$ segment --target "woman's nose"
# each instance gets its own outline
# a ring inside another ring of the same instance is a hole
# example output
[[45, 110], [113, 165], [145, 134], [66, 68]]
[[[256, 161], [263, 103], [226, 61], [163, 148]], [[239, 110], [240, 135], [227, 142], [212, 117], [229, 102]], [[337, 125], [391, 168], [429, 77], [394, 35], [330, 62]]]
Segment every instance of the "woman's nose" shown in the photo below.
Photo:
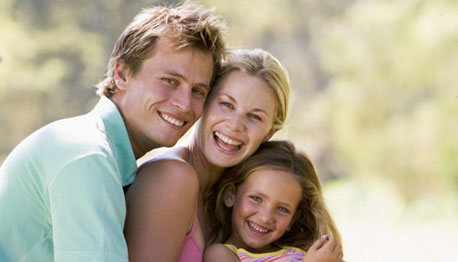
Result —
[[232, 115], [226, 122], [226, 124], [230, 130], [235, 131], [241, 131], [245, 128], [244, 127], [243, 117], [239, 115]]

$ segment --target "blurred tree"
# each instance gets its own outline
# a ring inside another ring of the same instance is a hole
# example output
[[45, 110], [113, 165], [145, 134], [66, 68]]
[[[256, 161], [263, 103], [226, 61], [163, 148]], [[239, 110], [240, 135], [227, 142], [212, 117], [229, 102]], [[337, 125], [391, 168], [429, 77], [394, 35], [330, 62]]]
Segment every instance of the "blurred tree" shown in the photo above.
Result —
[[377, 178], [384, 178], [392, 182], [409, 202], [430, 198], [437, 199], [444, 192], [457, 192], [458, 166], [454, 160], [458, 154], [458, 144], [453, 136], [458, 133], [457, 109], [457, 80], [455, 76], [458, 63], [458, 2], [444, 0], [438, 1], [411, 0], [407, 1], [360, 1], [350, 8], [340, 17], [321, 17], [313, 28], [322, 59], [322, 65], [329, 76], [329, 88], [322, 100], [328, 110], [326, 114], [339, 152], [351, 168], [352, 175], [363, 181]]
[[94, 85], [103, 78], [110, 53], [116, 39], [124, 28], [141, 8], [154, 4], [149, 1], [137, 1], [134, 5], [128, 1], [93, 1], [9, 0], [0, 2], [0, 79], [0, 125], [0, 162], [13, 147], [34, 130], [54, 120], [87, 112], [97, 101]]
[[[286, 67], [290, 73], [293, 92], [287, 128], [279, 133], [275, 138], [288, 138], [309, 153], [323, 179], [350, 178], [360, 182], [383, 179], [394, 185], [408, 202], [428, 198], [444, 191], [458, 192], [458, 162], [454, 160], [458, 152], [458, 143], [454, 136], [458, 131], [457, 106], [458, 35], [458, 3], [453, 0], [360, 1], [354, 0], [259, 0], [245, 1], [201, 0], [204, 5], [212, 7], [227, 21], [229, 28], [226, 37], [227, 46], [246, 48], [263, 48], [275, 55]], [[87, 112], [96, 101], [93, 85], [102, 79], [114, 43], [123, 29], [141, 8], [160, 3], [174, 4], [183, 1], [107, 0], [56, 1], [46, 0], [2, 0], [0, 7], [0, 161], [17, 143], [34, 130], [54, 120]]]

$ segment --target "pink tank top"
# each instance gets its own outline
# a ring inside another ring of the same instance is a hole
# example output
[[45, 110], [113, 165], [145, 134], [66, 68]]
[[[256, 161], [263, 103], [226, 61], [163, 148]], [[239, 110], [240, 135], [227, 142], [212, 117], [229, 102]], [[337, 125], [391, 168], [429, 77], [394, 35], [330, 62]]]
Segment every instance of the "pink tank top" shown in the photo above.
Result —
[[198, 241], [197, 240], [194, 235], [194, 233], [196, 229], [198, 221], [197, 214], [197, 207], [196, 205], [193, 223], [190, 233], [186, 235], [180, 255], [178, 261], [181, 262], [202, 262], [203, 260], [203, 253]]

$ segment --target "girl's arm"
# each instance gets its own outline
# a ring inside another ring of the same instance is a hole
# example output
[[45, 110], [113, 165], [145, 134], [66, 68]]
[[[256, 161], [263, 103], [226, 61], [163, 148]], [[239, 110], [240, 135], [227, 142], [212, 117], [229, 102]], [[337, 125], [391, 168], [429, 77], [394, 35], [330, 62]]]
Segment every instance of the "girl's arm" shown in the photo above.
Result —
[[204, 255], [204, 262], [238, 262], [240, 261], [237, 255], [232, 251], [228, 248], [222, 244], [217, 243], [219, 244], [213, 244], [211, 245], [205, 250]]
[[303, 259], [303, 262], [342, 262], [343, 256], [343, 252], [340, 244], [334, 237], [326, 235], [317, 240], [309, 249], [306, 253]]
[[154, 162], [150, 162], [142, 166], [134, 182], [126, 194], [127, 216], [124, 231], [128, 247], [129, 261], [177, 261], [186, 235], [191, 230], [199, 186], [198, 178], [193, 168], [186, 162], [175, 160], [161, 160]]

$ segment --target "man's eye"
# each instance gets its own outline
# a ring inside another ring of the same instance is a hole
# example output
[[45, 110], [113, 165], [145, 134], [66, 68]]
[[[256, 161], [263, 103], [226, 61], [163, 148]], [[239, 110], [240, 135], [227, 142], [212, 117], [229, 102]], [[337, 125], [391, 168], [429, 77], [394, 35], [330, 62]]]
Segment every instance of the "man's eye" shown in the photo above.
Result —
[[177, 85], [178, 82], [176, 80], [169, 78], [163, 78], [163, 82], [164, 81], [169, 84], [173, 85]]
[[207, 92], [203, 90], [196, 88], [192, 90], [193, 94], [201, 97], [205, 97], [207, 96]]

